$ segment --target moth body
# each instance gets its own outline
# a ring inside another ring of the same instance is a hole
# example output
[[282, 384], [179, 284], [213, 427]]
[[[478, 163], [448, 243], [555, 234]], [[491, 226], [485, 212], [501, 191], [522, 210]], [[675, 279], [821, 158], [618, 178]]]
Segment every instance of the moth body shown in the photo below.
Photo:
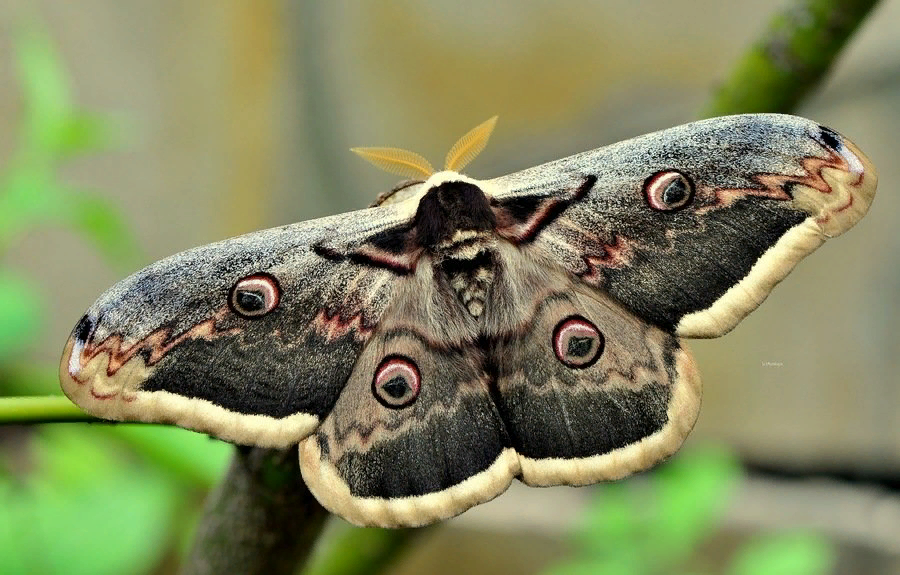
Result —
[[696, 365], [679, 338], [722, 336], [753, 310], [804, 256], [854, 225], [869, 209], [877, 181], [874, 167], [848, 139], [808, 119], [764, 113], [716, 118], [649, 134], [494, 179], [479, 181], [458, 172], [485, 144], [493, 119], [467, 134], [450, 150], [444, 171], [438, 173], [419, 155], [387, 148], [360, 150], [364, 157], [418, 180], [379, 197], [376, 207], [259, 232], [188, 250], [154, 264], [114, 285], [89, 308], [68, 339], [59, 368], [63, 392], [88, 412], [107, 419], [172, 423], [241, 444], [274, 447], [299, 446], [300, 468], [307, 485], [323, 505], [357, 525], [419, 526], [449, 517], [501, 494], [516, 477], [529, 485], [581, 485], [620, 478], [648, 468], [674, 453], [691, 430], [699, 412], [701, 387]]
[[419, 202], [415, 218], [416, 239], [431, 256], [430, 260], [441, 277], [439, 281], [446, 282], [456, 294], [464, 309], [474, 318], [481, 316], [493, 277], [496, 260], [494, 252], [496, 219], [483, 190], [471, 181], [462, 180], [458, 174], [443, 173], [444, 181], [429, 188]]

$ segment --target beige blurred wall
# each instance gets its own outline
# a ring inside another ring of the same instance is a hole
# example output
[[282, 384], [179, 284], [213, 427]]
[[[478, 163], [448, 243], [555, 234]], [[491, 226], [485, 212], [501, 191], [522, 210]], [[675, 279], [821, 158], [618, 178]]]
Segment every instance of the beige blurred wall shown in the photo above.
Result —
[[[352, 145], [391, 145], [415, 149], [438, 163], [455, 137], [494, 113], [502, 118], [490, 146], [469, 170], [476, 177], [489, 177], [691, 119], [716, 83], [782, 2], [619, 0], [607, 2], [470, 1], [308, 2], [163, 0], [120, 2], [112, 0], [0, 0], [0, 159], [12, 148], [19, 105], [10, 58], [10, 34], [24, 21], [36, 16], [49, 30], [72, 77], [75, 93], [82, 106], [123, 118], [124, 148], [72, 164], [65, 173], [71, 182], [101, 191], [125, 211], [150, 259], [240, 232], [360, 207], [394, 182], [344, 151]], [[867, 151], [881, 171], [881, 189], [869, 216], [855, 229], [805, 261], [756, 313], [725, 338], [693, 343], [706, 387], [703, 411], [693, 440], [727, 441], [757, 460], [787, 465], [848, 466], [887, 472], [900, 470], [900, 237], [894, 230], [900, 203], [896, 191], [900, 167], [895, 159], [900, 129], [900, 0], [884, 2], [841, 59], [832, 78], [799, 112], [839, 129]], [[94, 297], [117, 279], [90, 248], [60, 230], [36, 230], [13, 253], [13, 264], [37, 278], [54, 306], [36, 360], [53, 362], [72, 324]]]

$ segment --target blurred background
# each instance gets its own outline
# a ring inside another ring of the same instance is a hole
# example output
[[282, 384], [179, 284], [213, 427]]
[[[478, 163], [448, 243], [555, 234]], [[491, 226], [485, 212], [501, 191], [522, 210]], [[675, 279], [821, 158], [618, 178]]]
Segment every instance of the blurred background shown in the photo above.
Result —
[[[58, 393], [56, 364], [72, 325], [100, 293], [126, 274], [171, 253], [236, 234], [363, 207], [396, 182], [346, 151], [354, 145], [411, 148], [437, 163], [457, 137], [495, 113], [501, 117], [489, 147], [466, 171], [485, 179], [694, 119], [714, 88], [784, 2], [623, 0], [558, 2], [445, 0], [368, 2], [147, 0], [0, 0], [0, 396]], [[841, 56], [827, 82], [797, 111], [849, 136], [879, 167], [881, 187], [869, 215], [855, 228], [802, 263], [762, 306], [724, 339], [691, 342], [705, 384], [704, 404], [697, 427], [679, 456], [659, 472], [601, 488], [512, 489], [507, 494], [421, 535], [388, 570], [395, 573], [511, 572], [694, 573], [900, 573], [900, 237], [897, 233], [900, 111], [900, 0], [881, 2]], [[173, 573], [195, 526], [204, 495], [227, 464], [231, 447], [192, 433], [149, 426], [58, 424], [36, 428], [0, 427], [0, 573]]]

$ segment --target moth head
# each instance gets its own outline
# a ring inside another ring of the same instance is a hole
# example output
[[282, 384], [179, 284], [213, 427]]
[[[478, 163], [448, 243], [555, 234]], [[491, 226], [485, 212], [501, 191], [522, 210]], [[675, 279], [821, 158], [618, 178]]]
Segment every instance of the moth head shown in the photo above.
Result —
[[398, 148], [351, 148], [353, 152], [385, 171], [410, 178], [376, 200], [376, 206], [420, 196], [416, 217], [416, 240], [419, 246], [434, 248], [454, 240], [454, 234], [460, 232], [467, 234], [491, 230], [497, 223], [480, 183], [461, 174], [461, 170], [483, 150], [496, 124], [496, 115], [468, 132], [452, 146], [446, 157], [443, 171], [436, 171], [426, 159], [418, 154]]
[[[494, 229], [496, 225], [496, 218], [480, 185], [475, 181], [451, 172], [442, 172], [432, 177], [426, 184], [426, 192], [419, 202], [415, 218], [416, 238], [419, 245], [427, 247], [438, 247], [447, 243], [457, 241], [459, 233], [469, 236]], [[446, 177], [442, 182], [441, 175]]]

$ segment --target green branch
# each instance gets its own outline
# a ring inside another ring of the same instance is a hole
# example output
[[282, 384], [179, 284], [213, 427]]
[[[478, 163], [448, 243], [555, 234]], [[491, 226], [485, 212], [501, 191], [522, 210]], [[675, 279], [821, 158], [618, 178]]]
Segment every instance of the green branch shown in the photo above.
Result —
[[772, 19], [766, 32], [742, 58], [702, 112], [703, 117], [742, 113], [765, 112], [788, 112], [794, 110], [801, 100], [819, 85], [849, 39], [879, 0], [800, 0], [790, 4]]
[[85, 413], [64, 396], [35, 396], [31, 397], [8, 397], [0, 398], [0, 425], [71, 422], [105, 422]]

